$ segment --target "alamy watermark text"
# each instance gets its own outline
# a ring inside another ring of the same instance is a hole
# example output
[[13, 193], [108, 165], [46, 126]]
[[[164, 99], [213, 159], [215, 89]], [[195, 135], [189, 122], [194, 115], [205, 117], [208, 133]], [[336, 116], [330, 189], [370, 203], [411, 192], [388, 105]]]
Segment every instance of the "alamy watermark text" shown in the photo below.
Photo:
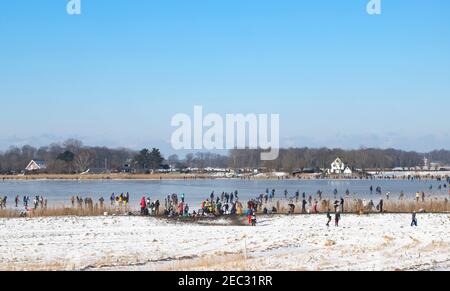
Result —
[[170, 124], [176, 128], [171, 137], [171, 144], [174, 150], [219, 150], [244, 149], [248, 148], [253, 149], [260, 149], [267, 152], [261, 152], [261, 160], [273, 160], [277, 159], [279, 154], [280, 140], [279, 128], [280, 126], [280, 118], [278, 114], [226, 114], [224, 119], [220, 114], [212, 113], [204, 115], [202, 106], [195, 106], [193, 120], [190, 115], [181, 113], [174, 115]]

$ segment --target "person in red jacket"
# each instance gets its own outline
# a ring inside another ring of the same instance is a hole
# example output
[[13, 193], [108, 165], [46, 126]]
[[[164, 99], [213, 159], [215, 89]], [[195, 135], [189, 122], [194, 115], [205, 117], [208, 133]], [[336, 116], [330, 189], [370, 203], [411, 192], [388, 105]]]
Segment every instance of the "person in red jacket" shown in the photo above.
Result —
[[145, 215], [145, 210], [147, 205], [146, 204], [146, 200], [144, 196], [143, 196], [140, 202], [141, 211], [141, 215]]

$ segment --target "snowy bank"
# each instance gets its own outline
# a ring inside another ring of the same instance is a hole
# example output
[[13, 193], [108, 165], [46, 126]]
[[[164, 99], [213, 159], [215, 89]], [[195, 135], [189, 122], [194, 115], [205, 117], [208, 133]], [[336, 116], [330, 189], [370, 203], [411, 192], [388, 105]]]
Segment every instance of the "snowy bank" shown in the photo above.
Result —
[[0, 219], [0, 270], [60, 270], [94, 270], [98, 269], [113, 270], [302, 270], [411, 270], [450, 269], [450, 214], [419, 214], [419, 228], [409, 227], [410, 215], [395, 214], [365, 216], [343, 215], [340, 228], [326, 227], [326, 217], [322, 215], [259, 217], [258, 227], [190, 224], [152, 218], [136, 217], [64, 217], [21, 219]]

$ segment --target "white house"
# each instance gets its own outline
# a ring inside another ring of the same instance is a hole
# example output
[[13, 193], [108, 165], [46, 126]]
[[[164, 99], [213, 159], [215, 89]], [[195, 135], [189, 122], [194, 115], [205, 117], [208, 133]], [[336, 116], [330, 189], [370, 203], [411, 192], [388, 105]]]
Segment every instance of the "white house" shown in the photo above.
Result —
[[353, 170], [348, 166], [345, 165], [341, 158], [337, 158], [331, 165], [330, 169], [327, 170], [328, 174], [338, 174], [351, 175], [353, 174]]
[[346, 169], [346, 167], [342, 160], [339, 158], [338, 158], [331, 164], [331, 168], [328, 171], [329, 174], [343, 174]]
[[343, 173], [346, 175], [352, 175], [353, 171], [347, 166], [344, 171]]
[[41, 160], [31, 160], [27, 167], [24, 169], [27, 171], [32, 171], [45, 170], [47, 167], [45, 161]]

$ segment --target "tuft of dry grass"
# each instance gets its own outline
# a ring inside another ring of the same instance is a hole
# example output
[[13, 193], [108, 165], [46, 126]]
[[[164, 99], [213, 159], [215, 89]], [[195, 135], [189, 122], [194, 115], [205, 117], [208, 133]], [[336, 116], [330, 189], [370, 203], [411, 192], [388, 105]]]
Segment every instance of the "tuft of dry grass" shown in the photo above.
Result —
[[33, 263], [21, 265], [18, 265], [12, 264], [0, 266], [0, 271], [10, 272], [19, 271], [52, 271], [71, 270], [76, 270], [76, 266], [60, 262], [53, 262], [51, 263], [40, 264], [38, 263]]
[[212, 256], [190, 259], [173, 262], [159, 269], [161, 271], [195, 271], [216, 270], [220, 270], [229, 269], [241, 271], [249, 271], [248, 262], [249, 258], [246, 258], [244, 254], [230, 254], [228, 255]]

